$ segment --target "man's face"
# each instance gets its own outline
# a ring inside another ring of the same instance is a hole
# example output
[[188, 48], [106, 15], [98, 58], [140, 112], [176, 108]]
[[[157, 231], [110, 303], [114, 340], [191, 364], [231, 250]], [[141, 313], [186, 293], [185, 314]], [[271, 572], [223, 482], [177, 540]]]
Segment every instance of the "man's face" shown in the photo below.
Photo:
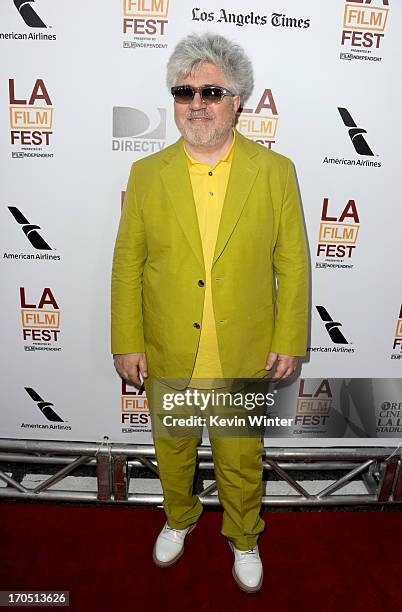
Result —
[[[213, 145], [225, 141], [234, 123], [236, 113], [240, 105], [240, 97], [224, 96], [221, 103], [204, 104], [198, 91], [190, 104], [180, 104], [174, 101], [174, 110], [175, 122], [185, 141], [193, 145]], [[177, 79], [175, 85], [190, 85], [197, 87], [204, 85], [215, 85], [230, 89], [227, 85], [223, 72], [216, 66], [210, 63], [203, 63], [195, 66], [191, 73], [185, 78]]]

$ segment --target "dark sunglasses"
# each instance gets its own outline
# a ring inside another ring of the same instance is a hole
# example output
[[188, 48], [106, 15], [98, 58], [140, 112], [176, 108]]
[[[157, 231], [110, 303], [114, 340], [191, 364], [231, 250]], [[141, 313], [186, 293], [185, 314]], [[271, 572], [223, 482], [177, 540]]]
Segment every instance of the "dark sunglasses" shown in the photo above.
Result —
[[229, 96], [233, 97], [236, 95], [223, 87], [212, 85], [206, 85], [199, 87], [195, 87], [188, 85], [183, 85], [179, 86], [175, 86], [170, 89], [176, 103], [182, 104], [189, 104], [194, 99], [195, 93], [199, 93], [204, 104], [221, 103], [225, 96]]

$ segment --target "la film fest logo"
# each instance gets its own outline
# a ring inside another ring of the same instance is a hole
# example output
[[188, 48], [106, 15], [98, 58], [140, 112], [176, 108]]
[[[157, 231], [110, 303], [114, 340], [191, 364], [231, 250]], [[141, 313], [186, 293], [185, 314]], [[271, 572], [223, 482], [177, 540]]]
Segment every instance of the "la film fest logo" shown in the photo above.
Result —
[[351, 199], [347, 202], [339, 216], [333, 212], [330, 215], [329, 206], [329, 198], [324, 198], [323, 203], [316, 255], [318, 260], [316, 263], [316, 268], [328, 268], [352, 269], [353, 265], [350, 261], [356, 249], [360, 225], [360, 220], [355, 200]]
[[144, 384], [138, 389], [127, 384], [126, 381], [122, 380], [121, 397], [121, 423], [124, 427], [122, 429], [122, 433], [131, 433], [136, 431], [147, 432], [151, 431], [150, 416], [148, 406], [148, 402], [145, 391]]
[[53, 157], [53, 153], [44, 152], [40, 153], [51, 146], [51, 138], [53, 134], [53, 104], [43, 79], [37, 79], [34, 84], [30, 92], [19, 93], [19, 98], [16, 92], [16, 82], [13, 78], [9, 80], [9, 88], [10, 136], [11, 144], [15, 149], [20, 148], [20, 152], [12, 151], [12, 157]]
[[300, 379], [299, 384], [298, 396], [297, 396], [294, 422], [295, 428], [292, 434], [321, 433], [326, 433], [328, 422], [333, 404], [333, 393], [328, 379], [323, 379], [317, 382], [304, 379]]
[[[45, 429], [70, 430], [73, 428], [69, 425], [65, 424], [66, 422], [58, 413], [54, 407], [53, 403], [47, 400], [43, 399], [41, 395], [32, 387], [24, 387], [31, 401], [31, 406], [36, 405], [36, 415], [39, 411], [41, 414], [40, 422], [28, 423], [22, 422], [20, 427], [30, 429]], [[43, 422], [44, 420], [51, 423]]]
[[395, 331], [395, 336], [393, 340], [393, 347], [392, 345], [393, 352], [391, 355], [391, 359], [402, 359], [402, 303], [401, 303]]
[[356, 159], [340, 157], [331, 158], [333, 157], [324, 156], [323, 163], [331, 165], [340, 165], [375, 168], [380, 168], [382, 164], [380, 161], [376, 161], [364, 158], [376, 156], [368, 142], [367, 131], [365, 128], [358, 125], [348, 109], [344, 107], [338, 107], [337, 109], [346, 133], [350, 143], [350, 148], [353, 148], [355, 152], [359, 157]]
[[236, 13], [231, 10], [220, 8], [217, 12], [213, 11], [208, 11], [198, 7], [191, 8], [191, 20], [197, 22], [215, 22], [221, 24], [233, 24], [240, 27], [249, 26], [265, 26], [269, 24], [274, 27], [304, 29], [310, 27], [310, 19], [290, 17], [283, 13], [272, 13], [271, 16], [257, 14], [252, 11], [245, 13]]
[[20, 286], [20, 300], [22, 331], [22, 335], [25, 351], [60, 351], [61, 347], [59, 346], [61, 329], [60, 322], [60, 309], [52, 291], [48, 287], [43, 289], [38, 301], [34, 301], [32, 297], [29, 299], [25, 288]]
[[54, 250], [49, 244], [44, 236], [41, 226], [30, 222], [21, 210], [21, 209], [15, 206], [8, 206], [11, 216], [15, 222], [14, 227], [19, 227], [21, 230], [20, 235], [23, 236], [24, 244], [30, 245], [33, 251], [40, 251], [38, 252], [25, 253], [23, 252], [3, 252], [3, 259], [8, 260], [22, 260], [61, 261], [61, 256], [48, 252]]
[[123, 22], [122, 29], [125, 36], [123, 43], [123, 48], [166, 48], [167, 44], [164, 38], [167, 32], [169, 11], [169, 0], [123, 0]]
[[139, 109], [128, 107], [123, 107], [117, 106], [113, 108], [113, 130], [112, 151], [126, 151], [143, 153], [147, 154], [159, 151], [164, 148], [166, 140], [166, 108], [156, 108], [153, 113], [148, 114]]
[[270, 149], [275, 142], [277, 131], [279, 117], [276, 103], [271, 89], [265, 89], [262, 94], [255, 108], [243, 108], [238, 115], [237, 129], [242, 134], [248, 138], [257, 142], [265, 146]]
[[346, 0], [344, 7], [341, 41], [341, 45], [340, 60], [382, 61], [379, 51], [384, 39], [388, 18], [389, 10], [389, 0]]
[[306, 349], [310, 352], [333, 353], [354, 353], [355, 349], [350, 346], [350, 343], [341, 330], [342, 324], [341, 322], [333, 319], [333, 318], [325, 306], [321, 305], [316, 305], [316, 310], [320, 318], [326, 332], [331, 345], [327, 346], [322, 345], [318, 346], [311, 346]]

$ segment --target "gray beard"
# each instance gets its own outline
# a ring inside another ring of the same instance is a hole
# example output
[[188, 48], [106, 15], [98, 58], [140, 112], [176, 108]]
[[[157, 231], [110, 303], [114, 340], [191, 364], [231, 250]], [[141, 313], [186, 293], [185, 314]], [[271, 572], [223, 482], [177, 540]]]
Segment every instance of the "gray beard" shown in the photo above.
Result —
[[232, 117], [228, 117], [228, 121], [220, 128], [215, 128], [209, 131], [207, 135], [199, 134], [195, 133], [190, 129], [184, 126], [177, 126], [185, 141], [192, 145], [213, 145], [225, 140], [233, 125]]

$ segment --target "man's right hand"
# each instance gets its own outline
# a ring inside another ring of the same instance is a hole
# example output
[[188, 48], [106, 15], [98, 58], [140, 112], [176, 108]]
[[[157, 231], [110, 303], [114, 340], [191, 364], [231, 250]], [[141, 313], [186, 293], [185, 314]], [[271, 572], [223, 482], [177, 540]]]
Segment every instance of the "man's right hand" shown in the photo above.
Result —
[[147, 368], [146, 356], [144, 352], [135, 352], [137, 353], [123, 354], [118, 354], [114, 355], [114, 363], [116, 370], [121, 377], [129, 383], [133, 384], [136, 386], [141, 387], [141, 381], [139, 375], [140, 372], [144, 379], [148, 377]]

